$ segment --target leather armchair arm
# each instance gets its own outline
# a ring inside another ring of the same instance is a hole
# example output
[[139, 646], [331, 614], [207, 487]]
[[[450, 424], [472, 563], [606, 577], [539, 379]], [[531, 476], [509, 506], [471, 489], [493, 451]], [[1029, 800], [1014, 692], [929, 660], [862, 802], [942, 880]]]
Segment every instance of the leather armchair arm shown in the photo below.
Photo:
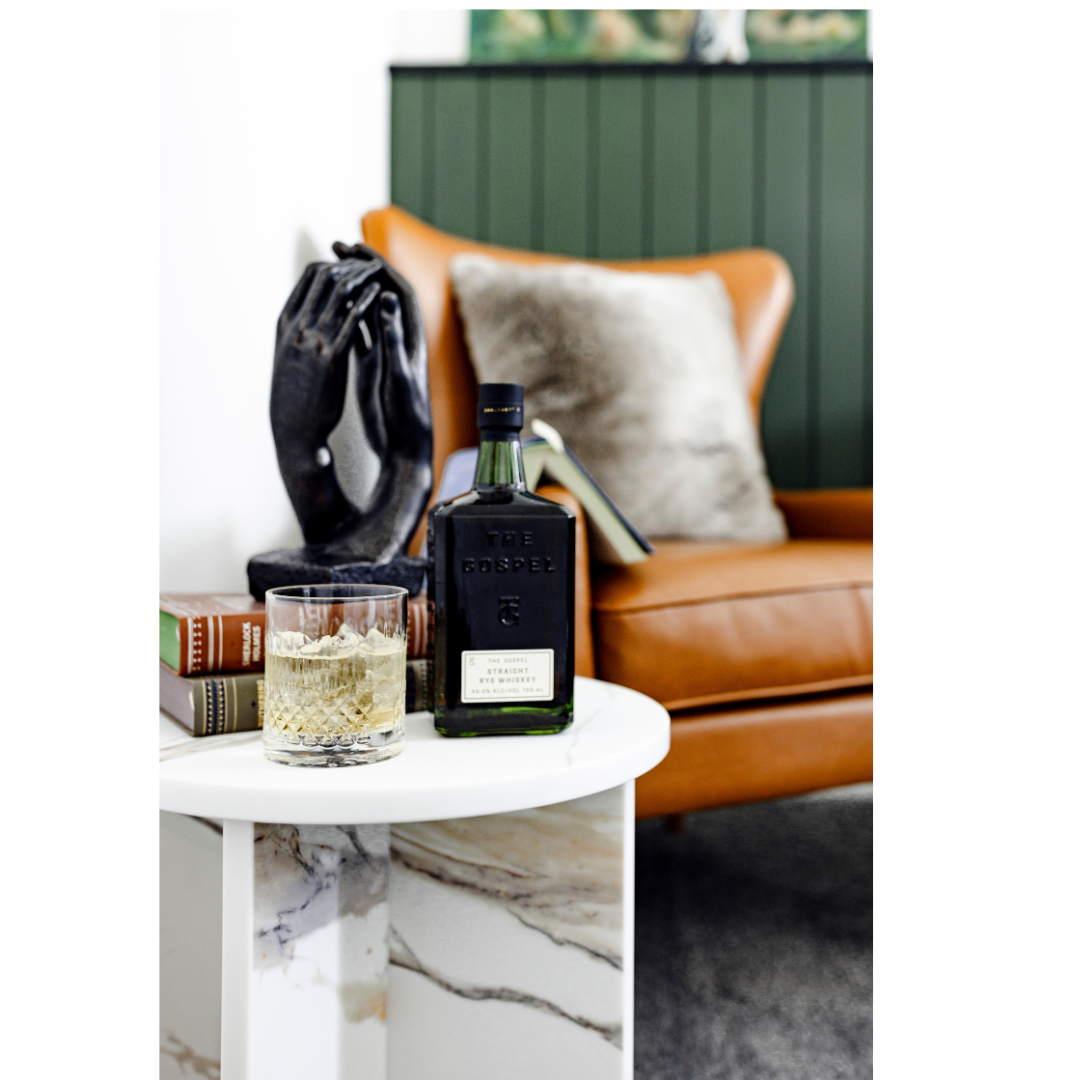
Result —
[[561, 485], [545, 484], [537, 488], [537, 494], [572, 510], [576, 516], [575, 609], [575, 674], [592, 677], [596, 674], [591, 619], [591, 595], [590, 568], [584, 512], [578, 500]]
[[774, 491], [776, 506], [784, 513], [791, 538], [873, 539], [873, 488], [854, 489], [827, 489], [800, 491]]

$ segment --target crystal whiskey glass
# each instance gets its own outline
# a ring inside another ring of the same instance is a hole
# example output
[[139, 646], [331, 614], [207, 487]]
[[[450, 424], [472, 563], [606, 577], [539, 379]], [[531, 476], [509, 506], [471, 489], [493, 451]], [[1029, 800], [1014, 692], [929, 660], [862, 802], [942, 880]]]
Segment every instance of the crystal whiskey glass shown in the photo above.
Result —
[[263, 754], [270, 760], [284, 764], [327, 767], [362, 764], [387, 759], [400, 753], [404, 738], [407, 590], [393, 586], [331, 584], [270, 589], [266, 595], [267, 615]]

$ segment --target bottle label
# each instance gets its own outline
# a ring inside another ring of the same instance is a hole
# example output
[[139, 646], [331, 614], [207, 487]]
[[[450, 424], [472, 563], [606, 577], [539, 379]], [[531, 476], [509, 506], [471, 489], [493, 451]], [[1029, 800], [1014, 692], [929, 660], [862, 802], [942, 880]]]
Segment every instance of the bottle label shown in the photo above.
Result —
[[554, 649], [543, 649], [483, 651], [462, 651], [461, 701], [465, 703], [474, 703], [488, 701], [548, 701], [554, 698]]

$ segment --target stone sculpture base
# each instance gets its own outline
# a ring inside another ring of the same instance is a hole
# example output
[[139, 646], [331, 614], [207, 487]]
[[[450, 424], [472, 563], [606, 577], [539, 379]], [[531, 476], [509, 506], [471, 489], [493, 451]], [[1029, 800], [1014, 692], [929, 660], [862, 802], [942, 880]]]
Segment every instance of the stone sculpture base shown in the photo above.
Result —
[[406, 588], [411, 596], [417, 595], [423, 586], [427, 565], [426, 560], [411, 556], [399, 556], [386, 563], [354, 562], [332, 564], [315, 559], [307, 548], [279, 549], [254, 556], [248, 563], [249, 590], [256, 600], [263, 600], [267, 589], [296, 585], [333, 584], [369, 584], [390, 585]]

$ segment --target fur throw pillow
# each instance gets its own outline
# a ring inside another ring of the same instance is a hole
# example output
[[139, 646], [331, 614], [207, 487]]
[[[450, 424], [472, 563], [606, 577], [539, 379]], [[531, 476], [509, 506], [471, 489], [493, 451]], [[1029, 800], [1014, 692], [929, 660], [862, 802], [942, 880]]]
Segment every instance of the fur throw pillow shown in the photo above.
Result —
[[477, 379], [482, 382], [519, 382], [525, 386], [525, 435], [534, 417], [551, 423], [628, 518], [648, 536], [773, 541], [786, 536], [783, 518], [775, 506], [740, 370], [731, 303], [721, 279], [713, 271], [689, 275], [622, 271], [580, 264], [530, 266], [503, 262], [476, 253], [454, 256], [449, 270]]

